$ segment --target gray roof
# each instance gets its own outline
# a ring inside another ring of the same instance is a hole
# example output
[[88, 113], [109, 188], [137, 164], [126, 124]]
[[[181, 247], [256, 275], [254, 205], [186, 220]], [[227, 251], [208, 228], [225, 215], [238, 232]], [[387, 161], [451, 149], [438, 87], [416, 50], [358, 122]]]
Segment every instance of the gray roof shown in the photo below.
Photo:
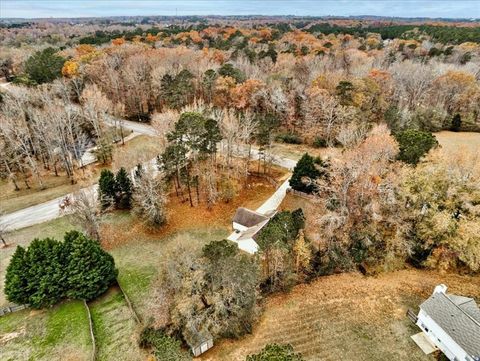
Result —
[[268, 223], [269, 219], [267, 217], [267, 219], [256, 225], [245, 230], [238, 239], [238, 241], [249, 239], [255, 239], [260, 230]]
[[252, 227], [268, 219], [270, 219], [266, 216], [246, 208], [241, 207], [239, 208], [238, 208], [234, 216], [233, 221], [234, 222], [244, 226], [248, 228]]
[[426, 313], [461, 347], [472, 357], [476, 358], [480, 356], [480, 311], [474, 300], [470, 298], [437, 292], [421, 304], [420, 308]]

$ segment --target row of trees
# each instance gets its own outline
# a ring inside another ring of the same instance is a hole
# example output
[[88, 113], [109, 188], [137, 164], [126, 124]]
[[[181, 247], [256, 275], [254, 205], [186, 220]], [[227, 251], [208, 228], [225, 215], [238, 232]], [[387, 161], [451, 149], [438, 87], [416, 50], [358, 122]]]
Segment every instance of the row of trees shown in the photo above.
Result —
[[88, 238], [84, 235], [76, 231], [70, 231], [65, 234], [63, 243], [51, 238], [33, 240], [27, 249], [18, 246], [9, 263], [6, 274], [4, 291], [9, 301], [19, 304], [28, 304], [36, 308], [42, 308], [54, 305], [63, 299], [75, 299], [92, 300], [106, 291], [111, 284], [115, 282], [118, 273], [113, 258], [101, 248], [97, 241]]
[[[52, 85], [35, 88], [17, 88], [3, 96], [0, 106], [0, 118], [2, 125], [0, 132], [0, 145], [2, 150], [1, 165], [1, 176], [10, 179], [16, 191], [22, 188], [22, 182], [27, 189], [32, 187], [31, 176], [40, 189], [45, 188], [44, 175], [66, 175], [73, 185], [84, 174], [82, 158], [87, 150], [95, 144], [97, 157], [105, 163], [111, 158], [116, 131], [109, 131], [107, 125], [108, 113], [113, 112], [111, 103], [94, 85], [78, 89], [73, 82], [58, 81]], [[73, 102], [76, 96], [81, 105]]]

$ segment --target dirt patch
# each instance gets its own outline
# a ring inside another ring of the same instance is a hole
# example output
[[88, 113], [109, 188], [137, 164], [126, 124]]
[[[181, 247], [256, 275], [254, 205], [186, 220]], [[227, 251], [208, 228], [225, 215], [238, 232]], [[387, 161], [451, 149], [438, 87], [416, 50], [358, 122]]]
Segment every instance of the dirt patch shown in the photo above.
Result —
[[5, 334], [0, 336], [0, 344], [3, 344], [8, 342], [12, 340], [25, 334], [25, 327], [22, 327], [17, 331]]
[[[127, 217], [121, 222], [117, 222], [114, 224], [105, 223], [101, 230], [103, 245], [106, 249], [111, 249], [125, 244], [136, 239], [156, 240], [177, 232], [192, 230], [208, 227], [229, 228], [236, 209], [241, 206], [255, 209], [259, 206], [275, 191], [275, 187], [269, 183], [267, 179], [260, 177], [250, 177], [247, 187], [241, 189], [235, 198], [227, 203], [221, 200], [209, 209], [206, 204], [201, 200], [200, 204], [191, 207], [188, 200], [183, 200], [176, 196], [174, 192], [169, 196], [169, 201], [167, 205], [168, 213], [168, 221], [166, 225], [158, 230], [149, 229], [139, 222], [133, 217]], [[280, 180], [285, 177], [286, 172], [276, 168], [273, 172], [273, 178]]]

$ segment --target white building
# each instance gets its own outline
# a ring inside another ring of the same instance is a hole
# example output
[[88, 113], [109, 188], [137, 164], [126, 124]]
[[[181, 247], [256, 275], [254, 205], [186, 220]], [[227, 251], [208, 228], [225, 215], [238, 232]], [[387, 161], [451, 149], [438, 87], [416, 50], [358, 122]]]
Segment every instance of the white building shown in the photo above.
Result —
[[446, 293], [447, 287], [443, 284], [435, 287], [433, 294], [424, 302], [421, 304], [416, 324], [422, 329], [422, 333], [411, 337], [424, 351], [430, 347], [425, 344], [430, 343], [431, 347], [429, 352], [433, 352], [437, 349], [441, 350], [449, 360], [456, 361], [480, 361], [480, 310], [474, 299], [470, 298]]

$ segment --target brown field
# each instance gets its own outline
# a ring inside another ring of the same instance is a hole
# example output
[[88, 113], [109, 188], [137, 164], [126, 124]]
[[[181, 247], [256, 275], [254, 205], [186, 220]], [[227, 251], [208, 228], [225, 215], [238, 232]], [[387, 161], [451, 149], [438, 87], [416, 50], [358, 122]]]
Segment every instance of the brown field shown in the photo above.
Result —
[[294, 145], [296, 144], [279, 143], [275, 143], [272, 150], [274, 155], [296, 160], [300, 159], [303, 154], [308, 153], [313, 156], [327, 157], [331, 158], [335, 158], [341, 151], [341, 149], [332, 147], [328, 148], [318, 148], [314, 147], [304, 144]]
[[366, 277], [356, 273], [341, 274], [322, 277], [310, 284], [297, 286], [288, 294], [283, 294], [270, 297], [265, 301], [265, 312], [251, 334], [237, 340], [221, 341], [199, 359], [203, 361], [223, 361], [245, 360], [246, 355], [257, 352], [269, 343], [289, 343], [309, 361], [348, 360], [356, 361], [387, 360], [434, 360], [433, 356], [425, 356], [409, 337], [420, 331], [404, 316], [409, 307], [417, 312], [419, 304], [433, 291], [434, 286], [440, 283], [446, 284], [451, 292], [473, 297], [480, 300], [480, 278], [450, 274], [440, 274], [433, 272], [411, 269], [389, 273], [384, 273], [377, 277]]
[[442, 147], [443, 148], [448, 151], [455, 151], [464, 148], [474, 152], [480, 152], [480, 133], [468, 132], [460, 132], [442, 131], [434, 134]]

